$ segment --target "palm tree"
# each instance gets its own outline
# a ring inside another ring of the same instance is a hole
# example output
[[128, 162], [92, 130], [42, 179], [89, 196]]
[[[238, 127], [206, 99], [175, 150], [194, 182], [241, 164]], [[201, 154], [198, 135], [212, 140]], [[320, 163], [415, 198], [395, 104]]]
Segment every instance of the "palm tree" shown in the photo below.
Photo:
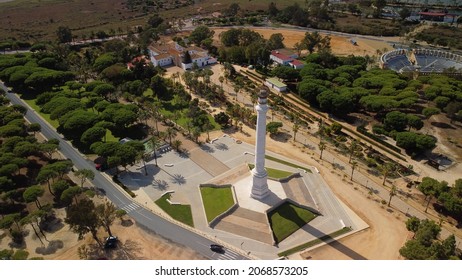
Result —
[[293, 135], [293, 139], [295, 143], [296, 140], [296, 135], [299, 129], [299, 125], [296, 121], [293, 125], [293, 128], [292, 129], [294, 134]]
[[204, 126], [205, 129], [207, 133], [207, 140], [209, 143], [210, 139], [210, 131], [214, 129], [214, 126], [209, 122], [207, 122]]
[[385, 185], [386, 180], [389, 174], [393, 171], [394, 171], [395, 167], [393, 163], [386, 163], [382, 166], [381, 173], [383, 174], [384, 178], [382, 184], [383, 185]]
[[321, 141], [318, 146], [320, 150], [320, 157], [321, 161], [322, 159], [323, 152], [326, 147], [326, 143], [322, 141]]
[[180, 150], [182, 143], [180, 140], [177, 139], [173, 141], [172, 147], [178, 152], [180, 152]]
[[392, 188], [390, 190], [389, 196], [388, 207], [390, 207], [392, 198], [393, 198], [394, 195], [395, 197], [397, 189], [396, 186], [392, 186]]
[[349, 163], [351, 163], [352, 158], [354, 154], [358, 147], [358, 143], [357, 140], [353, 140], [350, 146], [349, 153], [350, 151]]
[[352, 170], [350, 179], [352, 182], [353, 178], [353, 174], [355, 169], [358, 165], [358, 162], [354, 161], [352, 161], [351, 164]]
[[201, 133], [200, 129], [198, 127], [194, 127], [192, 131], [192, 135], [196, 143], [198, 142], [198, 139]]
[[177, 134], [177, 132], [174, 128], [170, 127], [168, 127], [166, 131], [166, 135], [169, 139], [169, 144], [172, 145], [172, 138], [175, 138]]
[[156, 151], [157, 147], [157, 146], [159, 143], [158, 138], [156, 136], [152, 136], [149, 141], [150, 145], [151, 145], [151, 149], [152, 149], [155, 161], [156, 168], [158, 166], [157, 159]]

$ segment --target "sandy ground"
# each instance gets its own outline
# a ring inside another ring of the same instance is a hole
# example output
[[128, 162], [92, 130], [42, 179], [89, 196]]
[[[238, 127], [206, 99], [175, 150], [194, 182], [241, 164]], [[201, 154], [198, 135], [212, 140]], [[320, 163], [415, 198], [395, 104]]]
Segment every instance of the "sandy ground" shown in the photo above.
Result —
[[[65, 217], [65, 209], [58, 209], [55, 211], [57, 219], [45, 232], [46, 240], [42, 237], [43, 245], [35, 234], [31, 226], [26, 226], [25, 229], [26, 234], [24, 247], [16, 248], [10, 246], [11, 239], [5, 235], [0, 240], [0, 250], [4, 249], [26, 249], [29, 253], [29, 258], [36, 257], [41, 257], [48, 260], [77, 260], [81, 259], [78, 252], [78, 248], [85, 245], [89, 252], [88, 259], [116, 259], [125, 260], [129, 259], [134, 260], [199, 260], [205, 258], [191, 249], [181, 245], [172, 242], [160, 236], [146, 230], [136, 225], [128, 216], [124, 217], [123, 221], [116, 219], [111, 229], [113, 235], [117, 236], [119, 240], [118, 247], [115, 249], [104, 250], [98, 247], [90, 234], [85, 235], [83, 239], [79, 240], [77, 234], [73, 233], [63, 221]], [[98, 232], [98, 237], [102, 240], [109, 235], [101, 227]]]
[[[350, 37], [339, 36], [331, 35], [331, 46], [333, 54], [342, 55], [351, 55], [349, 54], [358, 55], [377, 55], [377, 50], [383, 51], [384, 47], [388, 50], [392, 49], [392, 46], [386, 42], [360, 38], [354, 36]], [[294, 44], [301, 41], [307, 31], [287, 29], [273, 29], [253, 28], [249, 28], [261, 34], [265, 39], [269, 39], [270, 36], [275, 33], [282, 33], [284, 37], [284, 43], [287, 48], [293, 48]], [[229, 29], [214, 28], [215, 33], [214, 36], [214, 41], [219, 42], [219, 34]], [[350, 39], [354, 39], [358, 45], [354, 46], [350, 41]]]
[[[399, 250], [408, 238], [408, 231], [406, 230], [404, 222], [406, 219], [403, 214], [396, 212], [392, 209], [382, 206], [377, 198], [371, 197], [367, 192], [358, 185], [351, 185], [342, 180], [342, 176], [331, 172], [331, 168], [328, 168], [326, 164], [320, 164], [317, 157], [314, 158], [308, 154], [303, 152], [299, 148], [299, 143], [295, 144], [291, 140], [287, 142], [280, 142], [273, 139], [267, 138], [267, 149], [277, 153], [307, 164], [312, 165], [318, 168], [326, 181], [340, 200], [341, 200], [365, 221], [370, 225], [370, 228], [352, 235], [333, 243], [318, 248], [308, 252], [303, 252], [299, 257], [304, 259], [327, 260], [358, 259], [389, 260], [396, 260], [400, 258], [399, 254]], [[244, 128], [244, 133], [237, 132], [231, 135], [246, 142], [254, 144], [255, 131], [248, 128]], [[220, 136], [223, 132], [213, 132], [212, 138]]]
[[[72, 232], [69, 228], [63, 221], [65, 217], [65, 213], [64, 209], [59, 209], [55, 212], [58, 220], [49, 230], [45, 231], [47, 241], [43, 239], [44, 244], [43, 246], [30, 226], [25, 227], [25, 231], [29, 233], [25, 238], [25, 246], [21, 248], [26, 250], [30, 253], [28, 258], [35, 257], [41, 257], [45, 259], [56, 260], [79, 260], [78, 247], [85, 245], [89, 252], [90, 259], [132, 259], [140, 260], [144, 259], [149, 260], [188, 260], [205, 259], [205, 258], [189, 248], [172, 242], [161, 237], [151, 232], [146, 231], [135, 224], [129, 217], [125, 217], [123, 220], [117, 219], [111, 228], [112, 234], [118, 237], [119, 241], [117, 249], [102, 250], [98, 247], [89, 233], [81, 240], [78, 239], [78, 235]], [[0, 249], [10, 249], [10, 237], [5, 237], [0, 240]], [[101, 228], [98, 233], [101, 241], [108, 236], [106, 232]]]

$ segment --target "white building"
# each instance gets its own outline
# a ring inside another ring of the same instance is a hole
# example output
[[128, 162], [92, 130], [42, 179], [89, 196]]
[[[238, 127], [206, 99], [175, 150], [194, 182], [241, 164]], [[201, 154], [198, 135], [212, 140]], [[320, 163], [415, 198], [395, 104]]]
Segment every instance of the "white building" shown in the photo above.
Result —
[[[183, 47], [176, 43], [172, 44], [164, 44], [160, 44], [152, 45], [148, 47], [149, 54], [152, 62], [154, 66], [158, 66], [162, 67], [171, 65], [175, 65], [185, 70], [192, 69], [194, 64], [195, 64], [200, 68], [217, 62], [216, 58], [211, 57], [206, 50], [194, 46], [188, 47]], [[183, 63], [183, 60], [185, 51], [188, 51], [191, 57], [192, 62], [187, 64]]]

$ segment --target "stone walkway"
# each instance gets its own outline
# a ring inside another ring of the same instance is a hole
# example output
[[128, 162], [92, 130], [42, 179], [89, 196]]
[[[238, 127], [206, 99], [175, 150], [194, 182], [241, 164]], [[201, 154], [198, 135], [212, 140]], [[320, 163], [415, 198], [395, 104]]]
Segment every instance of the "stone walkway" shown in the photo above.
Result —
[[215, 227], [217, 229], [262, 242], [268, 244], [272, 244], [273, 242], [272, 236], [267, 219], [266, 214], [257, 212], [239, 207], [231, 213], [220, 220]]
[[229, 170], [230, 170], [230, 168], [224, 164], [208, 153], [203, 150], [199, 147], [196, 147], [190, 151], [189, 158], [195, 163], [208, 173], [214, 177], [224, 173]]

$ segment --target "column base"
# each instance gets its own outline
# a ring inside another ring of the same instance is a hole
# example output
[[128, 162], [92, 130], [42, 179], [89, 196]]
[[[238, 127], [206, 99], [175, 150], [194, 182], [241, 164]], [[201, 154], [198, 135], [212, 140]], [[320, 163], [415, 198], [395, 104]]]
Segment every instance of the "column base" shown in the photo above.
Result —
[[267, 173], [259, 174], [256, 173], [255, 169], [253, 169], [251, 173], [252, 173], [253, 177], [252, 178], [252, 185], [251, 194], [250, 196], [255, 199], [260, 200], [264, 198], [268, 195], [269, 195], [270, 191], [268, 187], [267, 180]]

